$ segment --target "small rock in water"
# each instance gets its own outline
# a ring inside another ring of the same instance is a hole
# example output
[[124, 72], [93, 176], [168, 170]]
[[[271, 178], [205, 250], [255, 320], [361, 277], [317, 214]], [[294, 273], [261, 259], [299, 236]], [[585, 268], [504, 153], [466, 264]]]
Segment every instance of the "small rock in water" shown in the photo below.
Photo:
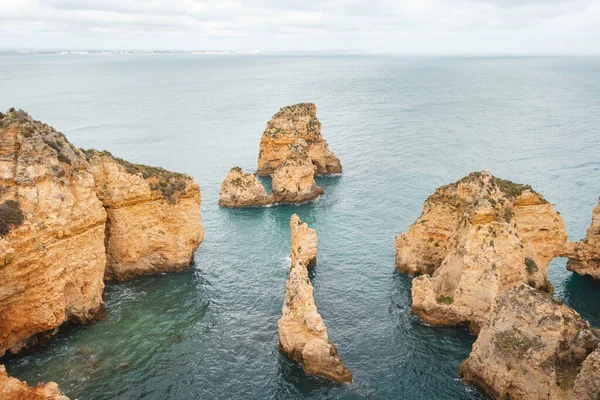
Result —
[[121, 362], [117, 367], [118, 370], [122, 370], [123, 371], [132, 369], [133, 367], [130, 363], [126, 362]]
[[74, 355], [78, 356], [81, 355], [89, 355], [93, 353], [92, 349], [88, 347], [80, 347], [82, 348], [78, 348], [74, 353]]

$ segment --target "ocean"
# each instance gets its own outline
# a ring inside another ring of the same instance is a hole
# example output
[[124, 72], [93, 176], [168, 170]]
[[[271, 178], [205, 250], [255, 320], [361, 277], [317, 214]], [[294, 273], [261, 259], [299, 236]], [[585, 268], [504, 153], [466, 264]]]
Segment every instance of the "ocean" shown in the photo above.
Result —
[[[76, 147], [104, 149], [132, 162], [155, 165], [192, 175], [202, 190], [202, 217], [206, 235], [188, 272], [139, 279], [105, 288], [107, 319], [92, 325], [65, 329], [49, 345], [28, 356], [6, 362], [9, 374], [30, 383], [54, 380], [71, 399], [481, 399], [481, 395], [458, 378], [458, 366], [467, 357], [475, 338], [464, 328], [429, 327], [411, 313], [411, 278], [395, 271], [393, 238], [408, 228], [420, 214], [423, 202], [437, 187], [455, 181], [472, 171], [489, 170], [498, 177], [532, 185], [564, 216], [570, 241], [584, 237], [600, 192], [600, 58], [502, 57], [430, 57], [309, 55], [1, 55], [0, 60], [0, 110], [17, 107], [64, 133]], [[281, 106], [314, 101], [324, 137], [344, 165], [342, 177], [317, 178], [326, 195], [309, 204], [233, 210], [218, 207], [219, 186], [232, 166], [255, 171], [260, 138], [268, 120]], [[304, 375], [303, 370], [278, 352], [277, 321], [281, 314], [289, 263], [290, 243], [289, 218], [295, 212], [319, 234], [318, 264], [311, 276], [317, 307], [344, 362], [355, 376], [353, 385], [337, 385]], [[556, 297], [577, 310], [596, 327], [600, 327], [600, 283], [567, 272], [564, 259], [553, 260], [549, 273]]]

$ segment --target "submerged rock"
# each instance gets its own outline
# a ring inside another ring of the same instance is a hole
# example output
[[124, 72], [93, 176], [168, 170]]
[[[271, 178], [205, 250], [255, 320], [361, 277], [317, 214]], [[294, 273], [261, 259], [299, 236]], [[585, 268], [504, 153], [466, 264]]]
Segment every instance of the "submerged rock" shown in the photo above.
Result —
[[102, 296], [104, 285], [103, 279], [106, 259], [104, 243], [106, 212], [95, 192], [94, 177], [84, 154], [69, 143], [63, 135], [47, 125], [34, 120], [23, 111], [10, 111], [0, 116], [0, 214], [2, 231], [0, 235], [0, 357], [6, 353], [15, 354], [54, 335], [60, 325], [68, 321], [87, 323], [102, 315], [105, 307]]
[[489, 319], [480, 332], [469, 357], [460, 367], [460, 373], [466, 383], [476, 386], [492, 399], [587, 399], [592, 400], [600, 397], [598, 350], [600, 336], [578, 313], [554, 299], [549, 295], [521, 283], [497, 296]]
[[117, 158], [105, 151], [89, 150], [86, 154], [95, 178], [96, 191], [108, 214], [107, 231], [107, 251], [108, 263], [105, 274], [105, 280], [121, 282], [140, 276], [180, 271], [189, 267], [194, 253], [204, 238], [204, 234], [200, 212], [201, 195], [199, 188], [188, 175], [172, 172], [160, 168], [131, 163]]
[[582, 275], [587, 275], [595, 279], [600, 279], [600, 199], [598, 204], [594, 209], [592, 215], [592, 222], [586, 233], [586, 237], [577, 243], [569, 243], [568, 248], [565, 255], [569, 258], [567, 265], [567, 269]]
[[268, 123], [261, 139], [258, 162], [258, 175], [269, 175], [274, 173], [276, 168], [284, 162], [290, 153], [288, 146], [302, 138], [308, 145], [308, 155], [316, 167], [315, 173], [324, 174], [342, 173], [342, 168], [339, 160], [329, 148], [321, 133], [321, 124], [316, 117], [316, 106], [312, 103], [303, 103], [284, 107], [277, 112]]
[[276, 168], [273, 175], [272, 184], [273, 200], [277, 203], [299, 203], [314, 200], [323, 193], [323, 189], [316, 185], [314, 178], [317, 167], [313, 164], [308, 156], [308, 147], [305, 141], [300, 139], [288, 146], [289, 152], [284, 162]]
[[439, 188], [425, 203], [421, 217], [411, 226], [408, 232], [398, 236], [395, 243], [397, 268], [402, 272], [424, 275], [414, 279], [412, 287], [412, 311], [428, 323], [439, 325], [468, 324], [475, 334], [488, 317], [493, 298], [507, 288], [523, 282], [541, 290], [553, 291], [547, 279], [548, 262], [562, 251], [567, 238], [563, 219], [544, 198], [529, 187], [496, 178], [486, 171], [480, 173], [473, 173], [455, 183]]
[[234, 208], [269, 205], [273, 203], [273, 196], [267, 194], [264, 187], [254, 174], [246, 173], [240, 167], [233, 167], [221, 185], [219, 203], [222, 206]]
[[33, 387], [28, 386], [26, 382], [19, 381], [18, 379], [8, 377], [4, 366], [0, 364], [0, 399], [5, 400], [69, 400], [69, 398], [63, 395], [56, 383], [52, 382], [46, 383], [47, 384], [39, 383]]
[[316, 232], [300, 221], [297, 216], [293, 214], [290, 224], [292, 235], [292, 263], [286, 286], [286, 294], [281, 318], [278, 322], [279, 338], [279, 349], [293, 360], [301, 364], [308, 375], [315, 375], [324, 377], [336, 382], [352, 382], [352, 373], [347, 369], [338, 355], [335, 346], [329, 341], [326, 327], [314, 303], [313, 288], [308, 275], [307, 263], [315, 259], [317, 241]]

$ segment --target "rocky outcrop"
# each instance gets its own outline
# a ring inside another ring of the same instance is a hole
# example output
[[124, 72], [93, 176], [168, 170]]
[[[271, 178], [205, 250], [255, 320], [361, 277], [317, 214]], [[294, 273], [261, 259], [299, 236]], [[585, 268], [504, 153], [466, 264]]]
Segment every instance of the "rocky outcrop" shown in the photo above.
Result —
[[200, 212], [201, 197], [199, 188], [188, 175], [168, 171], [160, 168], [131, 163], [117, 158], [105, 151], [101, 152], [90, 150], [86, 154], [95, 178], [96, 191], [108, 214], [106, 251], [108, 263], [105, 274], [105, 280], [121, 282], [140, 276], [179, 271], [189, 267], [194, 252], [202, 241], [204, 236]]
[[600, 279], [600, 199], [598, 204], [593, 211], [591, 224], [586, 233], [586, 237], [577, 243], [569, 243], [568, 248], [565, 255], [569, 258], [567, 268], [572, 271], [582, 275], [587, 275], [595, 279]]
[[236, 208], [268, 205], [273, 203], [273, 196], [266, 193], [266, 191], [264, 187], [254, 174], [246, 173], [239, 167], [233, 167], [230, 171], [221, 186], [220, 192], [219, 205], [232, 208]]
[[600, 398], [598, 358], [599, 335], [579, 314], [546, 294], [523, 284], [507, 290], [495, 299], [492, 313], [473, 346], [470, 356], [459, 368], [464, 381], [479, 388], [489, 397], [495, 399], [590, 399]]
[[281, 318], [278, 323], [280, 350], [293, 360], [301, 364], [307, 374], [321, 376], [336, 382], [352, 382], [352, 373], [347, 369], [338, 355], [335, 346], [329, 341], [326, 327], [314, 303], [313, 290], [308, 274], [307, 264], [313, 261], [316, 256], [317, 239], [316, 232], [303, 223], [297, 216], [293, 215], [290, 222], [290, 226], [292, 233], [292, 263], [286, 287], [286, 294]]
[[64, 396], [56, 383], [52, 382], [44, 384], [40, 383], [33, 387], [29, 387], [25, 382], [22, 382], [17, 379], [8, 377], [4, 366], [0, 364], [0, 399], [5, 400], [69, 400], [68, 397]]
[[408, 232], [398, 236], [395, 243], [397, 268], [402, 272], [413, 274], [426, 274], [412, 280], [412, 311], [426, 322], [437, 325], [453, 325], [468, 324], [475, 334], [488, 317], [493, 298], [505, 289], [523, 282], [541, 290], [553, 291], [547, 279], [547, 270], [550, 260], [562, 251], [567, 238], [563, 219], [544, 198], [529, 187], [496, 178], [485, 171], [480, 173], [473, 173], [455, 183], [439, 188], [425, 203], [421, 217], [411, 226]]
[[34, 120], [23, 111], [11, 111], [0, 116], [0, 215], [2, 219], [0, 245], [0, 356], [6, 353], [14, 354], [52, 336], [60, 325], [68, 321], [87, 323], [102, 315], [104, 308], [102, 296], [104, 285], [103, 279], [106, 260], [104, 244], [106, 213], [95, 192], [94, 177], [84, 154], [69, 143], [63, 135], [47, 125]]
[[308, 156], [308, 146], [304, 140], [301, 139], [294, 142], [288, 146], [289, 152], [284, 162], [275, 169], [272, 180], [272, 189], [274, 202], [279, 203], [298, 203], [310, 201], [315, 199], [324, 192], [315, 182], [314, 177], [317, 167], [313, 164]]
[[108, 254], [108, 279], [123, 280], [138, 275], [176, 270], [188, 266], [193, 252], [202, 238], [199, 189], [189, 177], [160, 169], [132, 164], [92, 150], [86, 154], [69, 143], [63, 135], [47, 125], [34, 120], [24, 112], [11, 109], [7, 114], [0, 114], [0, 357], [6, 354], [14, 355], [52, 337], [65, 322], [88, 323], [102, 316], [104, 312], [103, 293]]
[[303, 139], [308, 145], [308, 155], [316, 167], [315, 173], [322, 174], [342, 173], [342, 168], [339, 160], [329, 148], [321, 133], [321, 124], [316, 117], [316, 106], [311, 103], [302, 103], [281, 108], [268, 123], [261, 139], [258, 162], [258, 175], [270, 175], [274, 173], [276, 168], [284, 162], [290, 153], [289, 145], [295, 142], [299, 139]]
[[291, 239], [292, 248], [291, 253], [291, 257], [292, 265], [299, 262], [308, 267], [313, 266], [316, 262], [318, 242], [317, 234], [315, 230], [309, 227], [306, 223], [302, 222], [298, 216], [293, 214], [290, 221]]

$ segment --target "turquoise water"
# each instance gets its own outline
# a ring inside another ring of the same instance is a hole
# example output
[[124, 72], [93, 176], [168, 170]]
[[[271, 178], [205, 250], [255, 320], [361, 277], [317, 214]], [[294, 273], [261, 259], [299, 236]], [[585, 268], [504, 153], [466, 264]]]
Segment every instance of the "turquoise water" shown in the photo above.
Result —
[[[107, 319], [92, 326], [71, 328], [38, 353], [6, 363], [10, 374], [30, 382], [55, 380], [72, 399], [265, 399], [300, 398], [324, 399], [479, 399], [481, 395], [458, 380], [457, 369], [469, 353], [474, 337], [463, 329], [428, 327], [410, 313], [410, 278], [395, 272], [393, 241], [396, 234], [405, 230], [419, 216], [424, 199], [437, 188], [476, 170], [488, 169], [500, 177], [531, 184], [563, 214], [571, 241], [583, 238], [600, 193], [600, 58], [416, 58], [356, 56], [181, 56], [0, 56], [0, 110], [14, 106], [59, 129], [78, 147], [105, 149], [131, 161], [156, 165], [190, 174], [201, 185], [203, 221], [207, 233], [189, 272], [146, 278], [106, 288]], [[230, 211], [217, 207], [219, 185], [231, 166], [238, 165], [248, 170], [255, 169], [259, 140], [267, 121], [281, 106], [306, 101], [316, 102], [325, 137], [343, 163], [343, 177], [318, 179], [326, 194], [312, 204]], [[318, 264], [312, 277], [317, 306], [341, 355], [355, 377], [355, 384], [338, 386], [308, 376], [277, 352], [277, 321], [281, 312], [289, 261], [289, 217], [296, 212], [319, 233]], [[567, 272], [564, 259], [552, 262], [549, 274], [559, 297], [600, 328], [600, 283]]]

